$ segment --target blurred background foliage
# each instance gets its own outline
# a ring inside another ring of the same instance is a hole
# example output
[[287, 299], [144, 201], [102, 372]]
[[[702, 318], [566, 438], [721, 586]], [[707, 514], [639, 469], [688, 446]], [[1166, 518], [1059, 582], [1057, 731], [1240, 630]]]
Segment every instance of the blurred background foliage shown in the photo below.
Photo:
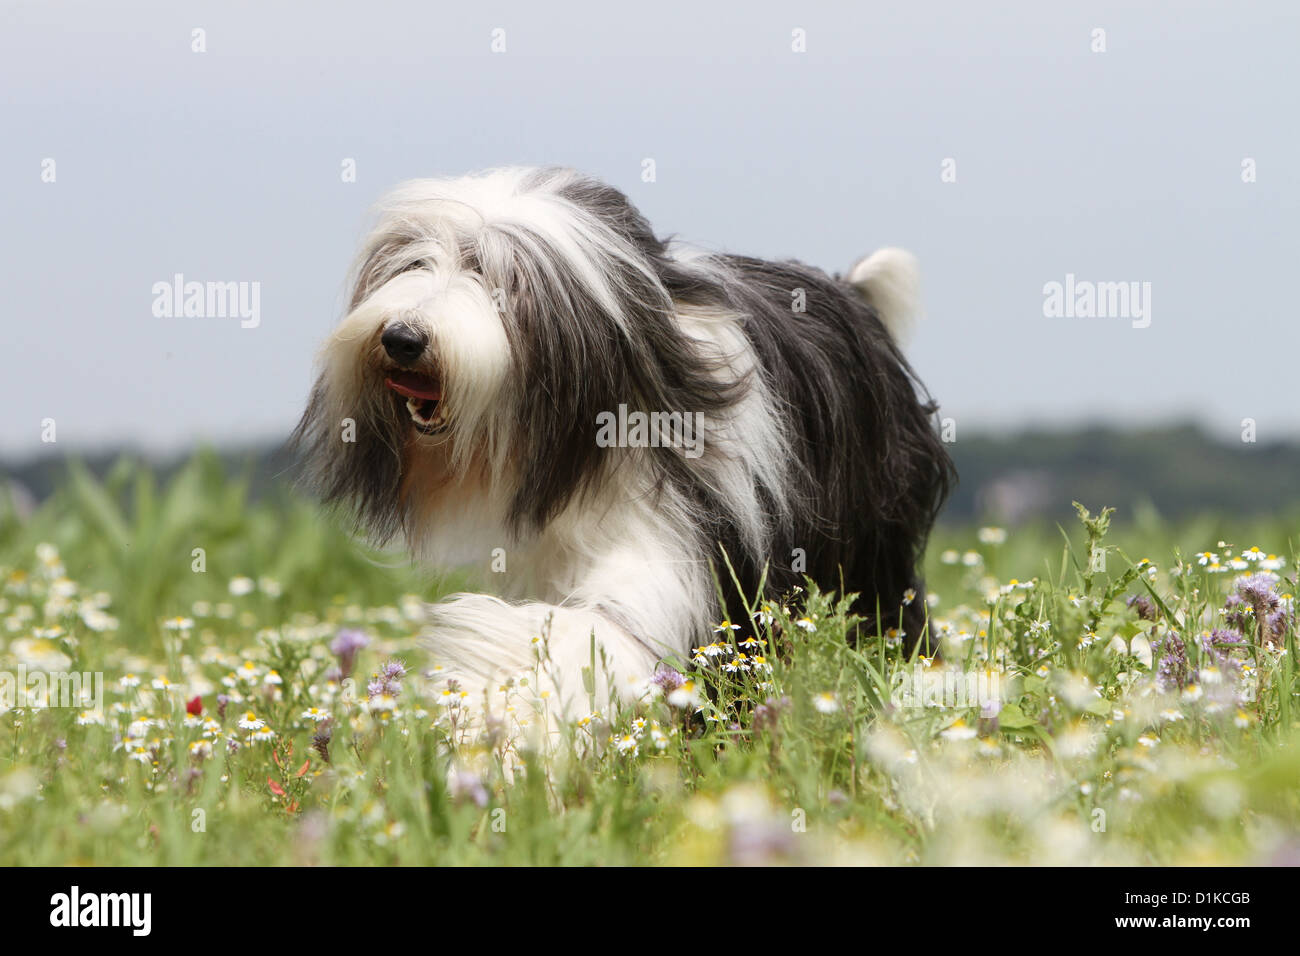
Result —
[[[1148, 513], [1164, 519], [1182, 519], [1207, 513], [1238, 517], [1300, 513], [1300, 442], [1228, 442], [1217, 440], [1193, 424], [1138, 430], [1104, 427], [966, 436], [948, 445], [961, 479], [940, 520], [957, 526], [977, 522], [1014, 526], [1039, 519], [1072, 522], [1071, 500], [1104, 502], [1116, 508], [1119, 525]], [[205, 451], [203, 468], [222, 467], [241, 479], [228, 493], [281, 501], [294, 463], [287, 449], [271, 445]], [[69, 477], [68, 456], [53, 450], [48, 454], [0, 460], [0, 474], [10, 487], [18, 510], [26, 512], [50, 497]], [[112, 477], [119, 461], [148, 461], [157, 480], [165, 483], [188, 467], [191, 453], [169, 456], [142, 456], [126, 448], [78, 456], [83, 471], [104, 478]], [[192, 489], [200, 475], [187, 478]]]
[[[211, 584], [242, 576], [275, 581], [281, 613], [316, 613], [330, 604], [359, 598], [386, 604], [407, 593], [431, 599], [461, 583], [415, 569], [402, 551], [374, 551], [353, 537], [344, 516], [323, 521], [316, 505], [293, 488], [293, 455], [282, 446], [204, 450], [166, 458], [142, 456], [125, 449], [80, 457], [57, 454], [0, 463], [8, 494], [0, 496], [0, 554], [13, 554], [44, 540], [54, 543], [79, 581], [114, 593], [125, 628], [157, 629], [159, 609], [180, 609], [212, 596]], [[1295, 527], [1300, 529], [1300, 444], [1223, 443], [1191, 425], [1141, 431], [1095, 428], [1004, 436], [962, 436], [949, 447], [960, 473], [959, 485], [940, 518], [927, 559], [933, 581], [944, 577], [939, 561], [943, 549], [963, 546], [975, 526], [992, 524], [1016, 530], [1008, 547], [999, 550], [994, 574], [1042, 574], [1044, 556], [1058, 554], [1062, 528], [1075, 526], [1071, 501], [1117, 508], [1111, 540], [1133, 559], [1181, 550], [1183, 556], [1227, 542], [1289, 554]], [[196, 547], [204, 548], [207, 575], [175, 573], [191, 567]]]
[[372, 550], [350, 534], [346, 520], [322, 521], [319, 509], [280, 478], [272, 455], [222, 455], [206, 449], [185, 460], [155, 465], [132, 455], [89, 461], [45, 462], [34, 472], [43, 501], [36, 508], [24, 487], [0, 502], [0, 555], [17, 555], [44, 541], [56, 545], [70, 571], [86, 587], [111, 592], [124, 633], [147, 637], [159, 626], [160, 612], [176, 613], [198, 600], [214, 600], [235, 577], [271, 582], [273, 596], [259, 593], [262, 601], [275, 601], [281, 614], [315, 614], [332, 604], [355, 600], [359, 594], [379, 603], [394, 603], [401, 594], [430, 590], [428, 580], [417, 575], [404, 554]]

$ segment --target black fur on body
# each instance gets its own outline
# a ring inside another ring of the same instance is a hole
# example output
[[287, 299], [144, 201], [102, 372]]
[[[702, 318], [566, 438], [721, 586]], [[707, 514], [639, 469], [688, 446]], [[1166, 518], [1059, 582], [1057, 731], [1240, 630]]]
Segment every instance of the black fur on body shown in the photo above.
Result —
[[[937, 408], [869, 302], [845, 281], [797, 261], [771, 261], [725, 254], [684, 268], [621, 192], [588, 180], [573, 190], [574, 201], [599, 213], [651, 262], [673, 304], [717, 307], [745, 317], [742, 326], [793, 441], [789, 451], [794, 467], [784, 509], [769, 501], [770, 548], [759, 554], [748, 548], [725, 507], [671, 449], [661, 449], [663, 479], [688, 489], [700, 515], [712, 516], [703, 529], [731, 621], [745, 621], [744, 605], [723, 559], [724, 551], [746, 597], [780, 597], [802, 584], [805, 574], [825, 590], [859, 594], [852, 610], [867, 620], [869, 632], [898, 626], [910, 647], [925, 636], [925, 590], [917, 568], [930, 530], [955, 480], [955, 470], [933, 424]], [[663, 334], [673, 326], [661, 307], [648, 313], [643, 341], [664, 381], [653, 408], [703, 408], [702, 394], [684, 391], [679, 382], [707, 380], [675, 337]], [[804, 312], [791, 310], [791, 292], [805, 290]], [[792, 570], [795, 548], [805, 553], [806, 572]], [[915, 590], [915, 599], [904, 607], [903, 594]]]

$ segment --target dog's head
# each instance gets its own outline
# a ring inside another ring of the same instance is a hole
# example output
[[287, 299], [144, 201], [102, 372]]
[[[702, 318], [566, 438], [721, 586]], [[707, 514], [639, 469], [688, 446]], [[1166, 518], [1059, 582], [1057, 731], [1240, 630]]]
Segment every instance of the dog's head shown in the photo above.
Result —
[[358, 260], [349, 312], [322, 348], [319, 376], [295, 437], [306, 456], [308, 478], [326, 500], [351, 506], [360, 522], [381, 542], [404, 530], [410, 543], [427, 546], [435, 522], [452, 534], [459, 521], [503, 528], [514, 534], [543, 525], [574, 498], [592, 489], [616, 462], [595, 440], [597, 414], [625, 403], [634, 408], [712, 408], [727, 400], [726, 391], [673, 321], [673, 298], [664, 281], [665, 249], [621, 192], [565, 169], [503, 169], [461, 179], [412, 181], [399, 186], [380, 204], [379, 219]]

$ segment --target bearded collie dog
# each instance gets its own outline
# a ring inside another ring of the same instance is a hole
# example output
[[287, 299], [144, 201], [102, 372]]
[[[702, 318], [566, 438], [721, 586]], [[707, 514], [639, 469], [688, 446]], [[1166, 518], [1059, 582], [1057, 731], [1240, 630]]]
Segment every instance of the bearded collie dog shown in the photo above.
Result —
[[743, 600], [788, 595], [808, 577], [827, 590], [854, 594], [869, 631], [897, 627], [911, 644], [925, 639], [925, 600], [916, 562], [955, 474], [935, 427], [935, 408], [899, 348], [918, 310], [916, 260], [901, 249], [881, 249], [836, 278], [805, 264], [707, 252], [658, 238], [624, 193], [565, 168], [502, 168], [464, 177], [407, 181], [385, 197], [357, 262], [348, 312], [321, 349], [318, 377], [296, 433], [308, 483], [381, 544], [400, 539], [415, 559], [434, 567], [478, 569], [485, 593], [459, 593], [429, 607], [428, 637], [443, 672], [486, 703], [510, 677], [533, 670], [544, 636], [549, 690], [565, 709], [589, 698], [593, 660], [596, 682], [611, 691], [651, 676], [661, 661], [686, 661], [723, 620], [747, 624]]

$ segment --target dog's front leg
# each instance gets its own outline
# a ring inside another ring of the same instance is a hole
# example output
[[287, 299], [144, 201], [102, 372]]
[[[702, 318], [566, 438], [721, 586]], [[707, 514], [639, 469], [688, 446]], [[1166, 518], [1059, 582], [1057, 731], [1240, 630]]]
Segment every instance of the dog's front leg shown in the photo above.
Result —
[[457, 594], [431, 607], [429, 642], [435, 664], [468, 710], [500, 717], [509, 706], [521, 698], [548, 715], [549, 720], [574, 719], [586, 713], [607, 708], [613, 695], [628, 699], [638, 695], [653, 672], [659, 655], [600, 612], [590, 607], [554, 605], [536, 602], [512, 603], [484, 594]]

